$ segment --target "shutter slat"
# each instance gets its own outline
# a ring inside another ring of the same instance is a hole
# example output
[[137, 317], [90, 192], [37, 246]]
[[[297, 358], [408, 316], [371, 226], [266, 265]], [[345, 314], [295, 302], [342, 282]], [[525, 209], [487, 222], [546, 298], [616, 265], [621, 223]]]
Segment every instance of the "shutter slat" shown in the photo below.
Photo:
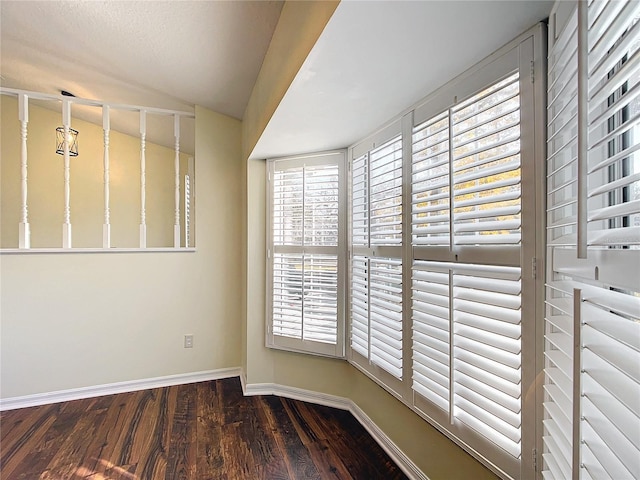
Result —
[[632, 458], [627, 458], [624, 451], [616, 450], [615, 439], [609, 435], [601, 436], [600, 433], [609, 433], [610, 431], [606, 424], [602, 425], [595, 418], [590, 421], [586, 420], [581, 422], [582, 441], [593, 453], [597, 453], [597, 460], [607, 474], [607, 476], [602, 478], [623, 479], [631, 479], [638, 478], [626, 467], [630, 467], [638, 462], [638, 451], [635, 452], [636, 455]]
[[519, 74], [515, 73], [503, 82], [493, 86], [452, 109], [454, 173], [453, 183], [454, 193], [454, 242], [459, 245], [470, 244], [512, 244], [520, 242], [520, 151]]
[[370, 270], [369, 278], [370, 304], [370, 315], [371, 361], [399, 379], [402, 375], [402, 264], [400, 260], [389, 258], [376, 258], [369, 260]]
[[616, 435], [621, 435], [625, 438], [621, 441], [626, 445], [623, 447], [629, 449], [633, 447], [633, 443], [640, 431], [640, 418], [632, 413], [609, 392], [602, 388], [603, 387], [586, 376], [583, 389], [586, 400], [592, 404], [594, 410], [587, 408], [585, 411], [585, 417], [589, 419], [591, 415], [603, 415], [610, 424], [610, 428], [617, 431]]
[[447, 245], [449, 241], [449, 154], [448, 138], [449, 134], [448, 116], [446, 112], [433, 118], [414, 128], [413, 136], [412, 167], [412, 240], [414, 244], [436, 244]]
[[[450, 348], [449, 323], [449, 274], [441, 271], [430, 270], [424, 262], [417, 261], [413, 263], [412, 274], [412, 313], [413, 328], [412, 341], [412, 387], [413, 391], [432, 401], [439, 407], [445, 410], [449, 410], [449, 378], [450, 374], [449, 359]], [[435, 374], [439, 380], [445, 377], [446, 381], [440, 381], [437, 387], [433, 384]], [[431, 356], [427, 361], [426, 355]], [[437, 353], [433, 354], [434, 349]]]

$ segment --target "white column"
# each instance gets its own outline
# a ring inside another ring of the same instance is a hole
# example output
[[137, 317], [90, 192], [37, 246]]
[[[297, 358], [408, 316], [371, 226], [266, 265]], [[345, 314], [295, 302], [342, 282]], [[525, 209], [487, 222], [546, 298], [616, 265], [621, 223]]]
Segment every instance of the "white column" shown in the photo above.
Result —
[[103, 105], [103, 121], [104, 143], [104, 152], [103, 156], [104, 170], [104, 212], [103, 235], [103, 248], [110, 248], [110, 193], [109, 189], [110, 185], [109, 145], [110, 123], [110, 111], [108, 105]]
[[140, 112], [140, 136], [141, 142], [140, 159], [141, 175], [140, 179], [141, 189], [141, 207], [140, 240], [140, 248], [146, 248], [146, 151], [146, 111], [142, 110]]
[[28, 97], [24, 94], [18, 95], [19, 107], [19, 119], [21, 126], [20, 132], [21, 140], [21, 211], [19, 227], [19, 249], [30, 249], [30, 229], [28, 221], [27, 192], [27, 135], [28, 113]]
[[180, 205], [179, 207], [180, 199], [180, 151], [179, 147], [180, 131], [180, 117], [176, 114], [174, 118], [175, 154], [174, 168], [175, 172], [175, 198], [174, 233], [174, 248], [180, 248]]
[[69, 151], [70, 147], [69, 143], [71, 110], [71, 103], [67, 99], [63, 100], [62, 109], [64, 133], [64, 138], [63, 142], [64, 148], [64, 211], [63, 234], [63, 248], [72, 248], [72, 231], [70, 219], [70, 158]]

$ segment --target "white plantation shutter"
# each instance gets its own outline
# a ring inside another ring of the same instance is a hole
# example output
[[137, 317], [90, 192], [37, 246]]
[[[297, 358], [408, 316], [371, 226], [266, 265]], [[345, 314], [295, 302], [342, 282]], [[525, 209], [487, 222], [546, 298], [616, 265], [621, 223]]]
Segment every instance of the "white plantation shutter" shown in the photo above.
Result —
[[273, 302], [272, 310], [274, 335], [295, 338], [302, 338], [302, 311], [303, 257], [299, 254], [275, 254], [273, 262], [273, 290], [272, 294]]
[[455, 263], [416, 261], [413, 268], [413, 391], [438, 406], [452, 423], [463, 423], [517, 460], [521, 454], [522, 367], [521, 350], [521, 268]]
[[[444, 112], [414, 127], [412, 155], [412, 238], [415, 249], [412, 272], [412, 383], [416, 406], [463, 437], [471, 430], [516, 469], [519, 465], [522, 449], [522, 355], [520, 246], [522, 234], [520, 75], [516, 70]], [[484, 258], [484, 264], [457, 263], [456, 253], [461, 247], [467, 249], [469, 258]], [[505, 255], [506, 248], [515, 249], [515, 254]], [[455, 261], [436, 261], [444, 256]], [[445, 245], [450, 257], [440, 251]]]
[[403, 296], [402, 263], [403, 218], [402, 214], [403, 194], [403, 165], [402, 136], [394, 135], [380, 144], [371, 146], [365, 153], [351, 160], [351, 243], [352, 249], [350, 287], [350, 335], [351, 357], [355, 364], [377, 378], [384, 384], [393, 388], [402, 380], [403, 354]]
[[369, 194], [368, 155], [364, 155], [352, 161], [352, 181], [351, 208], [351, 213], [352, 245], [368, 246], [369, 240]]
[[401, 137], [397, 137], [370, 152], [368, 165], [369, 169], [369, 210], [370, 228], [369, 233], [371, 245], [387, 245], [400, 244], [402, 240], [402, 142]]
[[402, 273], [400, 260], [388, 258], [376, 258], [369, 261], [370, 269], [369, 296], [370, 310], [369, 314], [370, 320], [370, 361], [379, 366], [397, 378], [401, 378], [402, 374]]
[[521, 398], [522, 394], [521, 377], [521, 295], [520, 268], [479, 265], [457, 265], [453, 271], [454, 345], [454, 405], [453, 416], [473, 429], [515, 458], [521, 455]]
[[536, 383], [536, 315], [542, 304], [542, 282], [535, 277], [536, 256], [544, 256], [540, 236], [542, 204], [541, 185], [537, 184], [543, 164], [544, 84], [534, 66], [544, 64], [542, 30], [539, 25], [428, 97], [414, 109], [351, 148], [350, 235], [350, 361], [504, 478], [533, 478], [535, 466], [535, 399]]
[[450, 313], [450, 272], [446, 265], [420, 261], [414, 263], [412, 278], [413, 282], [412, 309], [413, 320], [412, 337], [412, 386], [413, 390], [442, 409], [448, 416], [450, 401], [450, 347], [451, 330]]
[[453, 151], [454, 227], [454, 243], [459, 244], [516, 244], [520, 242], [520, 180], [520, 115], [519, 74], [515, 73], [452, 109]]
[[450, 211], [450, 199], [449, 120], [447, 112], [446, 112], [415, 127], [413, 133], [412, 170], [412, 240], [414, 245], [449, 245]]
[[[547, 312], [545, 323], [544, 479], [640, 479], [640, 266], [640, 130], [639, 126], [640, 104], [639, 26], [640, 10], [638, 2], [595, 2], [571, 10], [566, 27], [550, 31], [550, 58], [549, 85], [564, 65], [553, 61], [567, 45], [574, 45], [564, 57], [577, 68], [577, 56], [581, 51], [586, 56], [586, 90], [578, 97], [586, 115], [578, 117], [576, 101], [569, 98], [567, 92], [575, 91], [576, 80], [563, 91], [553, 92], [558, 105], [570, 103], [576, 114], [562, 131], [573, 131], [571, 135], [554, 134], [561, 129], [550, 103], [549, 144], [548, 239], [550, 264], [547, 276]], [[578, 155], [577, 138], [579, 130], [587, 148], [586, 155]], [[585, 33], [587, 43], [578, 45], [579, 32]], [[579, 250], [585, 250], [584, 258], [579, 258]]]
[[332, 355], [341, 355], [343, 348], [340, 343], [342, 323], [342, 295], [339, 291], [343, 257], [339, 250], [342, 240], [341, 173], [344, 157], [343, 153], [336, 153], [269, 161], [269, 223], [270, 229], [268, 295], [268, 306], [270, 313], [268, 321], [268, 345], [275, 347]]
[[369, 358], [369, 262], [366, 257], [354, 256], [351, 263], [351, 274], [350, 278], [351, 286], [350, 296], [351, 300], [351, 348], [365, 358]]

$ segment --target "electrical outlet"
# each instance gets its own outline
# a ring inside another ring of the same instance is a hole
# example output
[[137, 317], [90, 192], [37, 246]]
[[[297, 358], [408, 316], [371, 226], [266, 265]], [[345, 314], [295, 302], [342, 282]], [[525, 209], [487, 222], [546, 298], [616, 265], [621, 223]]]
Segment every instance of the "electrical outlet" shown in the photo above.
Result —
[[184, 348], [193, 348], [193, 335], [191, 334], [188, 334], [184, 335]]

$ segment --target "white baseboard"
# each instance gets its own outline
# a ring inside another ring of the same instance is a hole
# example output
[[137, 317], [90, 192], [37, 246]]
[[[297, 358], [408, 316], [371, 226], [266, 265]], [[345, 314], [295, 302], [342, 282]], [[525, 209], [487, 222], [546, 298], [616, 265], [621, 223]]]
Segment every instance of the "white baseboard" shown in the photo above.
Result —
[[271, 383], [246, 384], [246, 378], [242, 383], [243, 391], [245, 396], [262, 395], [274, 395], [331, 407], [349, 411], [407, 476], [412, 480], [430, 480], [371, 419], [356, 403], [347, 398]]
[[241, 376], [241, 368], [230, 368], [173, 375], [101, 385], [22, 396], [0, 399], [0, 411], [43, 405], [60, 402], [83, 399], [113, 394], [130, 392], [154, 388], [158, 388], [176, 385], [194, 383], [232, 377]]

